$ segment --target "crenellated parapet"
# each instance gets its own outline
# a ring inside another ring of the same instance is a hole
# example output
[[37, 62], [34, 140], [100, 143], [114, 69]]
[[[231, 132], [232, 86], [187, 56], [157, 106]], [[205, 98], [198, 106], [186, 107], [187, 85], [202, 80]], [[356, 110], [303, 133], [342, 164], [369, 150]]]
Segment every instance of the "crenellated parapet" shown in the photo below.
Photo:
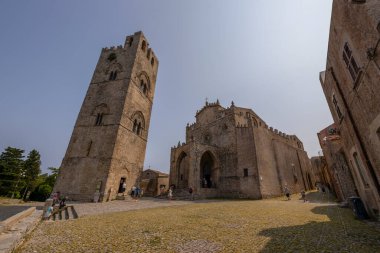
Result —
[[184, 142], [181, 143], [181, 141], [179, 141], [178, 144], [171, 147], [172, 150], [175, 149], [179, 148], [186, 145], [186, 143]]
[[135, 47], [140, 47], [146, 56], [147, 59], [152, 67], [158, 64], [158, 60], [153, 50], [149, 46], [149, 44], [141, 31], [140, 31], [138, 32], [137, 32], [132, 35], [127, 36], [125, 41], [124, 46], [122, 45], [107, 47], [102, 48], [102, 52], [109, 53], [116, 52], [114, 53], [121, 52], [121, 51], [126, 52], [130, 50], [134, 50], [137, 48]]
[[296, 135], [289, 135], [283, 132], [279, 131], [279, 130], [272, 127], [270, 127], [266, 126], [267, 130], [272, 133], [272, 134], [276, 136], [281, 137], [282, 140], [293, 145], [294, 146], [298, 148], [303, 149], [303, 144], [300, 140]]
[[186, 127], [186, 130], [194, 130], [195, 129], [197, 124], [196, 123], [195, 121], [194, 123], [190, 124], [188, 123]]
[[146, 55], [146, 57], [153, 67], [156, 64], [158, 64], [158, 60], [153, 50], [149, 47], [149, 43], [147, 41], [145, 37], [141, 31], [134, 33], [134, 35], [127, 36], [125, 41], [124, 48], [124, 49], [133, 48], [134, 42], [134, 41], [139, 40], [139, 37], [142, 37], [141, 44], [140, 46]]
[[102, 49], [103, 52], [107, 52], [119, 50], [124, 49], [122, 45], [118, 45], [118, 46], [105, 47], [103, 48]]

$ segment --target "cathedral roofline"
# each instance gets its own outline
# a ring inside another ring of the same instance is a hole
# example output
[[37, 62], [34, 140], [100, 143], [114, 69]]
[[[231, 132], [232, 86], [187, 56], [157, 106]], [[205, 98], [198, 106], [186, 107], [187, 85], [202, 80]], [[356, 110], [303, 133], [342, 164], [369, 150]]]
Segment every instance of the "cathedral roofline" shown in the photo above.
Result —
[[208, 103], [210, 102], [206, 101], [204, 106], [201, 108], [203, 109], [201, 109], [196, 112], [196, 116], [198, 115], [207, 108], [212, 107], [219, 107], [223, 109], [227, 109], [223, 107], [220, 104], [219, 100], [217, 98], [217, 101], [213, 103]]

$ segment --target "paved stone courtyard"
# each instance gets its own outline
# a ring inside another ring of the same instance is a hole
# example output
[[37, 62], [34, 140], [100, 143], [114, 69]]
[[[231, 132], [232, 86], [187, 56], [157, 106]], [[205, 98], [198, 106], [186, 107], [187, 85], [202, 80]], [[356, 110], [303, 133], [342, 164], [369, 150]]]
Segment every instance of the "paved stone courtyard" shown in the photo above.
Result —
[[[340, 252], [380, 252], [380, 232], [373, 227], [364, 222], [355, 220], [351, 210], [340, 208], [331, 202], [329, 196], [311, 192], [309, 196], [310, 202], [304, 203], [294, 196], [291, 201], [286, 201], [282, 198], [256, 201], [241, 200], [188, 202], [184, 201], [150, 200], [134, 201], [116, 201], [109, 204], [109, 211], [115, 211], [119, 208], [112, 210], [112, 206], [135, 205], [135, 210], [98, 214], [94, 211], [82, 215], [79, 219], [73, 220], [41, 223], [38, 227], [17, 252]], [[106, 210], [92, 207], [102, 212]], [[99, 204], [83, 204], [89, 206]]]

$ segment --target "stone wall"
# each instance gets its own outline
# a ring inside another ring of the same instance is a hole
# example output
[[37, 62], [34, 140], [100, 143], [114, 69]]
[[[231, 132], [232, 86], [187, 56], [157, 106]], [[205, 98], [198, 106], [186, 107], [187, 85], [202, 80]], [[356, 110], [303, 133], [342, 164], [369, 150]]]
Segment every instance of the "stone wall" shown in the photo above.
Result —
[[347, 201], [349, 197], [358, 195], [346, 157], [344, 153], [343, 148], [341, 137], [338, 129], [334, 123], [317, 134], [327, 164], [327, 169], [329, 170], [331, 177], [331, 183], [333, 188], [339, 201]]
[[[186, 143], [180, 143], [171, 149], [170, 183], [181, 188], [192, 186], [196, 193], [204, 197], [233, 197], [258, 199], [281, 195], [285, 186], [289, 187], [294, 192], [298, 192], [304, 189], [308, 190], [313, 187], [311, 167], [306, 153], [303, 149], [303, 144], [296, 136], [283, 133], [268, 127], [264, 121], [250, 109], [236, 107], [233, 102], [229, 108], [223, 108], [218, 101], [214, 103], [207, 103], [196, 115], [196, 122], [186, 126]], [[202, 181], [207, 179], [208, 175], [203, 167], [205, 157], [211, 161], [212, 167], [209, 173], [212, 183], [206, 187]], [[183, 175], [182, 162], [185, 153], [188, 175]], [[181, 178], [189, 180], [187, 184], [181, 183]]]
[[380, 135], [380, 96], [380, 87], [378, 83], [380, 78], [379, 39], [380, 2], [376, 0], [369, 0], [359, 4], [352, 1], [334, 0], [331, 21], [326, 69], [320, 76], [321, 83], [335, 123], [339, 127], [342, 138], [342, 146], [360, 196], [364, 201], [368, 211], [373, 216], [378, 216], [380, 208]]

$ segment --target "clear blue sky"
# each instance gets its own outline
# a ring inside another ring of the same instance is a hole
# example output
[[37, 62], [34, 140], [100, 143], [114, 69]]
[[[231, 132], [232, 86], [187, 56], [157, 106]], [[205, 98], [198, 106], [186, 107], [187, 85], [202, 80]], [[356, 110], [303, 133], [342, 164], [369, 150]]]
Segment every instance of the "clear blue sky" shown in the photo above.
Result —
[[315, 156], [320, 149], [316, 133], [333, 122], [318, 79], [318, 73], [325, 68], [331, 8], [331, 0], [275, 0], [217, 1], [205, 0], [179, 1], [175, 0], [147, 1], [101, 1], [97, 0], [43, 1], [0, 1], [0, 111], [0, 149], [10, 146], [24, 149], [28, 152], [34, 148], [41, 152], [43, 170], [50, 166], [59, 167], [65, 152], [79, 111], [102, 47], [123, 44], [126, 35], [142, 30], [160, 61], [147, 150], [145, 165], [164, 171], [169, 171], [170, 147], [184, 140], [186, 123], [194, 121], [195, 112], [203, 106], [206, 96], [211, 103], [218, 98], [223, 106], [229, 106], [232, 100], [238, 106], [251, 108], [271, 126], [289, 134], [296, 134], [303, 142], [309, 156]]

